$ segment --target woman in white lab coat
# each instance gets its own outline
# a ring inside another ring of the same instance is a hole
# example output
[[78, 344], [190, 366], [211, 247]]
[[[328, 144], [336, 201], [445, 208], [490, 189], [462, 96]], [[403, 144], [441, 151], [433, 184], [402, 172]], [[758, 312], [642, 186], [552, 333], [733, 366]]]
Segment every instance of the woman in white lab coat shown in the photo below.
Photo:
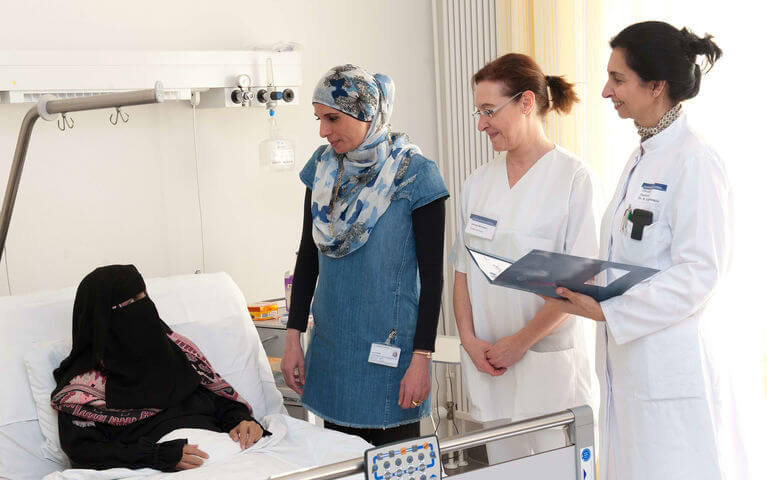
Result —
[[[595, 195], [596, 188], [591, 170], [575, 156], [549, 140], [543, 130], [543, 117], [552, 110], [568, 113], [577, 98], [572, 85], [559, 76], [546, 76], [529, 56], [518, 54], [507, 54], [486, 65], [473, 76], [474, 98], [479, 130], [486, 133], [498, 155], [490, 162], [476, 170], [464, 183], [460, 198], [460, 224], [451, 256], [455, 269], [454, 309], [462, 345], [462, 374], [473, 417], [484, 422], [506, 419], [517, 420], [591, 403], [591, 372], [582, 320], [557, 311], [534, 294], [491, 285], [469, 256], [466, 247], [514, 261], [534, 248], [589, 257], [598, 255]], [[560, 444], [563, 438], [554, 434], [552, 439], [539, 435], [504, 448], [509, 455], [525, 455]]]
[[617, 297], [598, 303], [586, 296], [561, 288], [556, 292], [567, 300], [549, 300], [561, 310], [597, 320], [597, 370], [601, 386], [601, 478], [610, 480], [655, 479], [699, 480], [729, 478], [724, 474], [717, 450], [714, 392], [708, 374], [705, 336], [701, 329], [701, 314], [729, 263], [731, 191], [724, 165], [715, 152], [691, 129], [680, 103], [698, 94], [702, 69], [694, 62], [699, 55], [704, 56], [710, 68], [722, 53], [709, 34], [702, 38], [662, 22], [644, 22], [627, 27], [610, 42], [612, 49], [603, 96], [612, 100], [620, 118], [633, 118], [640, 137], [640, 145], [630, 156], [601, 224], [601, 258], [659, 269], [659, 273]]

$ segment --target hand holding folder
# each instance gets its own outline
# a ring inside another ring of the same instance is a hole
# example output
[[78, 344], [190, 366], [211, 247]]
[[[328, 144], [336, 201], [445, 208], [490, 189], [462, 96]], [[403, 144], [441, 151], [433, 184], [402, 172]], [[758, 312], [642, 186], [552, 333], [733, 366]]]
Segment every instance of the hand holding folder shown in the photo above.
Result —
[[599, 302], [624, 293], [629, 288], [659, 272], [655, 269], [539, 250], [533, 250], [515, 262], [504, 259], [466, 247], [473, 260], [491, 284], [526, 291], [548, 297], [563, 298], [556, 293], [556, 287], [564, 287], [572, 291], [587, 295]]

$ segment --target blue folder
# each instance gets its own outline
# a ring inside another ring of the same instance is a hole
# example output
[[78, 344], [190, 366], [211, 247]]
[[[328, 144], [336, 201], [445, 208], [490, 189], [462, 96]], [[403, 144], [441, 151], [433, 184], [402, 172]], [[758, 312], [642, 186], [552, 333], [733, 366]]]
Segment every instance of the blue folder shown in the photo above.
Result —
[[471, 257], [491, 284], [530, 292], [547, 297], [561, 298], [555, 291], [557, 287], [565, 287], [572, 291], [587, 295], [599, 302], [624, 293], [630, 288], [655, 274], [658, 270], [650, 268], [539, 250], [533, 250], [515, 262], [466, 247]]

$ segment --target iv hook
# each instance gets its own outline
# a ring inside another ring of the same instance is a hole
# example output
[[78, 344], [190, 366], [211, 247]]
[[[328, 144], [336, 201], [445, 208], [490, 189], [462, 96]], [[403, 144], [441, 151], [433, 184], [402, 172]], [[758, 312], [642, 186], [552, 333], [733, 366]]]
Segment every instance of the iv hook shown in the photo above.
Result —
[[124, 123], [128, 123], [130, 117], [126, 112], [122, 112], [120, 107], [116, 107], [116, 112], [113, 114], [111, 114], [109, 120], [111, 124], [116, 126], [121, 119]]
[[73, 119], [68, 117], [67, 113], [63, 113], [62, 112], [61, 117], [57, 122], [57, 126], [61, 131], [65, 131], [67, 128], [72, 129], [74, 126], [74, 121]]

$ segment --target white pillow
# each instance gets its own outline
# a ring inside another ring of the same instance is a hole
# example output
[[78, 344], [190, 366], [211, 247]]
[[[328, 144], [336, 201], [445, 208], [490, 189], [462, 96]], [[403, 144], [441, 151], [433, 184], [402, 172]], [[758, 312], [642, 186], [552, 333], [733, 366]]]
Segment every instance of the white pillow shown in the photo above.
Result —
[[35, 342], [24, 357], [24, 362], [37, 414], [40, 430], [43, 436], [42, 454], [44, 458], [54, 461], [62, 465], [68, 465], [68, 458], [61, 448], [59, 440], [57, 413], [51, 406], [50, 396], [56, 385], [52, 372], [71, 351], [71, 340], [59, 340], [57, 341]]
[[74, 288], [66, 290], [25, 295], [0, 297], [0, 332], [0, 363], [3, 367], [3, 380], [5, 387], [0, 393], [0, 426], [26, 421], [36, 420], [36, 413], [23, 361], [24, 356], [29, 350], [33, 342], [44, 342], [71, 338], [72, 326], [71, 320], [74, 295]]
[[[207, 323], [198, 322], [173, 325], [174, 330], [195, 342], [217, 372], [233, 386], [252, 406], [254, 418], [261, 419], [268, 414], [280, 412], [282, 405], [282, 397], [274, 384], [274, 380], [255, 328], [250, 325], [244, 328], [241, 322], [222, 321]], [[24, 361], [44, 442], [42, 449], [43, 456], [65, 466], [69, 461], [60, 446], [57, 413], [50, 405], [50, 396], [56, 385], [52, 372], [70, 352], [72, 343], [68, 340], [34, 343], [25, 356]]]

